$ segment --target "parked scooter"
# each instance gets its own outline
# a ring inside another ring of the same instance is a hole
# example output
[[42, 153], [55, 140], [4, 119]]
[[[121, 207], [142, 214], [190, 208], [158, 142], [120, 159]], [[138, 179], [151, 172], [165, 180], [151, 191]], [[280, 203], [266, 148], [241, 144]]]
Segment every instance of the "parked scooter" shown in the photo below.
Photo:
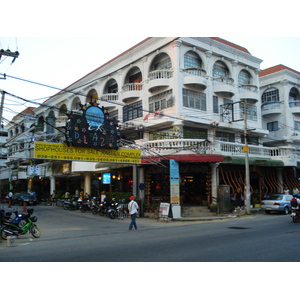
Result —
[[3, 222], [3, 224], [1, 228], [1, 235], [2, 239], [6, 240], [8, 236], [17, 236], [26, 234], [29, 230], [33, 237], [38, 238], [40, 237], [41, 233], [39, 229], [36, 225], [35, 222], [37, 221], [37, 217], [35, 216], [31, 216], [33, 212], [33, 209], [28, 209], [27, 212], [29, 213], [24, 216], [24, 220], [28, 221], [27, 222], [24, 226], [21, 227], [17, 225], [10, 222]]
[[118, 217], [119, 211], [121, 208], [121, 207], [118, 203], [114, 202], [112, 202], [109, 207], [107, 212], [107, 216], [108, 216], [112, 219], [116, 219], [114, 218]]
[[81, 205], [82, 204], [78, 201], [77, 201], [68, 200], [64, 202], [63, 207], [66, 210], [73, 210], [80, 209]]
[[0, 220], [2, 225], [4, 221], [5, 222], [9, 222], [17, 225], [21, 227], [25, 225], [27, 222], [26, 218], [25, 220], [24, 218], [25, 214], [21, 213], [19, 214], [17, 210], [14, 210], [13, 212], [15, 216], [13, 219], [12, 214], [12, 212], [5, 212], [5, 211], [3, 208], [0, 212]]

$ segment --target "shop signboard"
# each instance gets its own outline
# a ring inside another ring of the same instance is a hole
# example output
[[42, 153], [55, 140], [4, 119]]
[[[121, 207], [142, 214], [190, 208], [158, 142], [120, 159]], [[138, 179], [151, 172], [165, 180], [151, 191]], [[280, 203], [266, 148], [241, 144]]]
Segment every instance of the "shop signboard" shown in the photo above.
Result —
[[82, 113], [67, 113], [68, 119], [66, 123], [66, 144], [76, 147], [99, 148], [115, 149], [119, 148], [120, 137], [120, 133], [117, 120], [109, 119], [109, 115], [105, 109], [99, 107], [97, 103], [90, 103], [85, 105], [81, 105], [81, 109]]
[[66, 144], [51, 143], [43, 142], [34, 142], [34, 157], [32, 158], [38, 159], [57, 160], [78, 161], [101, 162], [129, 163], [141, 164], [141, 150], [129, 149], [125, 149], [119, 148], [118, 150], [112, 149], [99, 149], [80, 147], [67, 146]]

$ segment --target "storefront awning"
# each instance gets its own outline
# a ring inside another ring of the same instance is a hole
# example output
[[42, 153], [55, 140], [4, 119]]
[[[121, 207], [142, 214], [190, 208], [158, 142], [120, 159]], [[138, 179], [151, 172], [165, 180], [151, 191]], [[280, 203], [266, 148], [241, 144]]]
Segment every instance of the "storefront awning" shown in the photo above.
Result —
[[[162, 157], [151, 158], [151, 160], [160, 161], [164, 160], [165, 159], [172, 159], [179, 162], [187, 162], [185, 163], [192, 162], [190, 163], [197, 162], [223, 162], [224, 158], [222, 155], [206, 154], [191, 154], [189, 155], [169, 155]], [[149, 163], [152, 162], [147, 159], [148, 158], [143, 158], [145, 159], [142, 159], [142, 163]]]
[[[250, 165], [263, 166], [284, 166], [284, 164], [282, 161], [278, 160], [273, 160], [269, 158], [253, 157], [249, 157], [249, 163]], [[229, 156], [225, 156], [224, 159], [224, 163], [237, 164], [245, 165], [245, 157], [237, 157], [239, 156], [233, 157]]]

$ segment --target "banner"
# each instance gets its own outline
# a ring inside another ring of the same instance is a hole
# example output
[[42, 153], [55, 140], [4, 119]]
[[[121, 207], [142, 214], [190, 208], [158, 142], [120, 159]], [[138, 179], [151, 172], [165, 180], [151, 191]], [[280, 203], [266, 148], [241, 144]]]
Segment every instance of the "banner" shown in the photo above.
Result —
[[52, 143], [40, 142], [34, 142], [34, 159], [65, 160], [77, 161], [102, 162], [131, 163], [141, 163], [141, 150], [124, 149], [120, 148], [118, 150], [106, 149], [101, 149], [78, 147], [68, 146], [65, 144]]

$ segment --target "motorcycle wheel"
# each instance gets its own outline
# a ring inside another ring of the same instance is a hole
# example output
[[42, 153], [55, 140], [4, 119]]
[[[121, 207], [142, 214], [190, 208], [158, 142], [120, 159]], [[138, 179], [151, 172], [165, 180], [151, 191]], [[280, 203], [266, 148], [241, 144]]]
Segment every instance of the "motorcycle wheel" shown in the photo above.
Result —
[[93, 208], [95, 209], [92, 209], [92, 214], [95, 215], [98, 213], [98, 209], [97, 208]]
[[100, 209], [99, 211], [99, 215], [102, 216], [104, 216], [105, 212], [104, 211]]
[[7, 227], [3, 227], [1, 230], [1, 236], [3, 240], [7, 240], [7, 237], [11, 235], [7, 233], [3, 230], [11, 230]]
[[297, 216], [293, 216], [292, 219], [293, 223], [296, 223], [297, 219]]
[[63, 203], [63, 207], [66, 211], [67, 210], [71, 207], [69, 205], [65, 203], [64, 205]]
[[116, 215], [116, 213], [115, 212], [111, 212], [110, 211], [109, 216], [111, 219], [115, 219]]
[[31, 229], [31, 233], [33, 237], [38, 238], [41, 236], [41, 233], [38, 227], [36, 226], [32, 226]]
[[82, 208], [79, 210], [83, 213], [87, 210], [84, 209]]

